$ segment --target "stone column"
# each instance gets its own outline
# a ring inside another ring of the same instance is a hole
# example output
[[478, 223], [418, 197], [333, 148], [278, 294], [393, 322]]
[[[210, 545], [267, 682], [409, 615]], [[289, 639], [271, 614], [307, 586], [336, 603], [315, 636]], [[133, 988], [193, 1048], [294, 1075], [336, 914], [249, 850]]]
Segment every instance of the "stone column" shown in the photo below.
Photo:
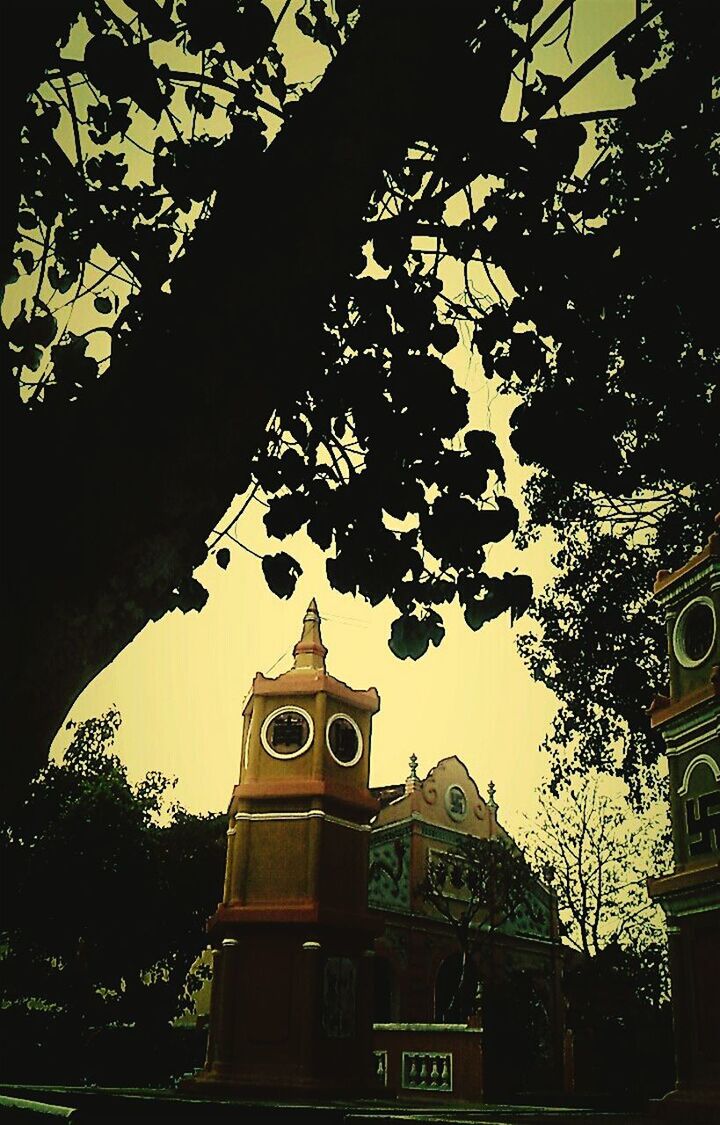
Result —
[[302, 1051], [302, 1067], [307, 1078], [311, 1078], [316, 1074], [318, 1053], [320, 1047], [322, 984], [322, 950], [320, 942], [313, 940], [308, 940], [302, 943], [303, 954], [301, 988], [298, 1007], [303, 1012]]
[[212, 1068], [219, 1075], [232, 1073], [235, 1059], [235, 1020], [237, 1008], [237, 995], [239, 962], [241, 953], [238, 940], [234, 938], [225, 938], [216, 956], [220, 963], [220, 975], [217, 987], [213, 979], [213, 1009], [212, 1018], [214, 1045]]

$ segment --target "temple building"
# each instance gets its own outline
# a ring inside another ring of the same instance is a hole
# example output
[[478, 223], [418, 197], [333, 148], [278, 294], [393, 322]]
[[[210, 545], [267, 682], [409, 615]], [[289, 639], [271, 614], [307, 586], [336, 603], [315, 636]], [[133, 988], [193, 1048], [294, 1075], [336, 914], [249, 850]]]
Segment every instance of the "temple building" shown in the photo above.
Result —
[[378, 805], [368, 788], [371, 722], [380, 705], [376, 689], [356, 691], [327, 673], [318, 612], [314, 600], [306, 612], [291, 670], [273, 679], [257, 673], [244, 712], [239, 774], [228, 809], [228, 843], [223, 898], [207, 927], [214, 951], [206, 1067], [187, 1084], [198, 1092], [358, 1094], [372, 1087], [372, 962], [374, 941], [383, 926], [366, 905], [370, 821]]
[[[562, 988], [564, 954], [554, 896], [536, 880], [528, 890], [533, 909], [517, 910], [481, 942], [476, 941], [470, 971], [483, 996], [475, 1007], [469, 994], [463, 1007], [453, 1003], [461, 970], [461, 953], [456, 930], [429, 900], [423, 886], [429, 865], [445, 861], [450, 872], [454, 858], [463, 857], [466, 838], [495, 841], [508, 848], [517, 847], [500, 823], [493, 783], [489, 783], [487, 799], [457, 756], [441, 759], [421, 781], [414, 754], [410, 760], [410, 772], [405, 784], [372, 790], [382, 803], [370, 835], [369, 906], [382, 917], [383, 933], [376, 941], [374, 1010], [376, 1023], [440, 1023], [459, 1018], [476, 1018], [484, 1023], [484, 1087], [495, 1095], [521, 1090], [562, 1089], [565, 1036], [565, 1005]], [[454, 885], [448, 877], [445, 909], [461, 904], [464, 892], [462, 872]]]
[[[207, 927], [214, 952], [206, 1066], [185, 1084], [197, 1092], [377, 1094], [380, 1086], [432, 1097], [442, 1092], [479, 1100], [485, 1090], [562, 1089], [564, 1048], [563, 952], [554, 897], [535, 879], [531, 886], [532, 909], [508, 915], [464, 961], [452, 918], [443, 917], [422, 891], [426, 874], [439, 860], [455, 872], [448, 884], [449, 903], [462, 909], [468, 840], [486, 841], [521, 854], [500, 823], [492, 783], [485, 798], [459, 757], [444, 757], [421, 780], [414, 754], [405, 783], [369, 789], [371, 722], [381, 703], [376, 689], [355, 690], [328, 673], [319, 615], [314, 600], [306, 612], [291, 670], [272, 679], [257, 673], [245, 709], [238, 778], [230, 800], [223, 898]], [[462, 980], [466, 993], [459, 1007], [456, 994]]]
[[665, 614], [668, 642], [670, 682], [669, 694], [656, 697], [650, 710], [652, 725], [663, 734], [668, 766], [674, 871], [649, 882], [649, 892], [665, 911], [668, 932], [676, 1062], [676, 1087], [661, 1104], [663, 1110], [682, 1122], [720, 1120], [720, 976], [717, 969], [720, 950], [720, 627], [720, 533], [714, 532], [703, 549], [675, 572], [659, 571], [653, 591]]

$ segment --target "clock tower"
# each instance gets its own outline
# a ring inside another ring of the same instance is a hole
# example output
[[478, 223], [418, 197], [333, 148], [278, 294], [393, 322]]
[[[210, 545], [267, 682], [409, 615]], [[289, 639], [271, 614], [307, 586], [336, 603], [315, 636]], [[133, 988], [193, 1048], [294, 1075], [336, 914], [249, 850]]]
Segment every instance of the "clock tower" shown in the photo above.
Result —
[[675, 572], [659, 571], [653, 592], [665, 613], [668, 641], [670, 680], [669, 696], [657, 696], [650, 710], [652, 725], [661, 731], [665, 743], [668, 766], [674, 861], [674, 872], [649, 881], [649, 895], [661, 903], [666, 916], [669, 942], [676, 1062], [676, 1088], [661, 1104], [664, 1110], [677, 1112], [679, 1121], [714, 1120], [720, 1106], [720, 874], [720, 533], [713, 533], [705, 548]]
[[327, 672], [318, 611], [314, 599], [307, 609], [291, 670], [273, 679], [257, 674], [243, 712], [239, 778], [230, 802], [227, 855], [223, 899], [208, 925], [214, 952], [209, 1036], [205, 1069], [189, 1082], [196, 1089], [242, 1092], [357, 1093], [368, 1090], [372, 1079], [372, 946], [379, 927], [367, 910], [367, 881], [370, 822], [379, 805], [368, 789], [371, 721], [380, 704], [376, 689], [356, 691]]

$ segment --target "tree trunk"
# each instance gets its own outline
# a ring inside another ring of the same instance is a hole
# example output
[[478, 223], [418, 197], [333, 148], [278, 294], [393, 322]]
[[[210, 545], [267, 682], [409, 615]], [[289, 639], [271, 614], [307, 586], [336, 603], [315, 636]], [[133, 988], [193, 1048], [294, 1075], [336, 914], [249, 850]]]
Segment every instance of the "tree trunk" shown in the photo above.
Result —
[[[272, 410], [303, 390], [304, 373], [318, 363], [322, 318], [337, 281], [346, 275], [364, 239], [362, 220], [382, 168], [401, 158], [408, 145], [421, 137], [442, 144], [449, 120], [457, 131], [458, 107], [472, 97], [495, 125], [507, 84], [507, 57], [494, 56], [486, 65], [464, 45], [478, 16], [472, 3], [454, 0], [442, 6], [413, 2], [368, 4], [350, 41], [312, 94], [305, 97], [266, 153], [250, 168], [236, 145], [214, 209], [177, 268], [170, 296], [163, 296], [126, 340], [116, 340], [109, 372], [65, 409], [11, 410], [3, 419], [9, 493], [5, 519], [13, 543], [6, 552], [9, 667], [4, 730], [12, 781], [24, 782], [45, 761], [50, 741], [75, 697], [145, 626], [166, 611], [172, 591], [205, 558], [205, 537], [249, 479], [249, 465]], [[477, 144], [479, 122], [470, 123]]]

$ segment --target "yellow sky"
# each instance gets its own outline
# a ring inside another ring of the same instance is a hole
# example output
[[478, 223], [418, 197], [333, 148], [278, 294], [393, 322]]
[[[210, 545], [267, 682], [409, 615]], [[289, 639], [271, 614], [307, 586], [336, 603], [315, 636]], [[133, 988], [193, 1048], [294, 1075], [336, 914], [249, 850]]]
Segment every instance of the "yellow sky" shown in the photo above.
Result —
[[[398, 661], [387, 648], [390, 623], [398, 612], [388, 603], [372, 609], [363, 601], [331, 591], [325, 577], [323, 555], [302, 535], [279, 545], [264, 538], [261, 507], [253, 502], [237, 527], [242, 540], [255, 551], [287, 549], [298, 558], [305, 570], [292, 599], [281, 602], [266, 588], [258, 560], [232, 545], [232, 561], [224, 573], [211, 558], [196, 574], [211, 594], [202, 613], [173, 613], [151, 625], [82, 694], [68, 716], [80, 720], [116, 705], [124, 718], [115, 747], [135, 779], [151, 768], [178, 777], [176, 797], [192, 811], [224, 810], [238, 772], [242, 706], [256, 670], [277, 675], [287, 668], [306, 605], [313, 595], [318, 599], [331, 673], [359, 688], [375, 685], [383, 703], [374, 725], [371, 778], [375, 785], [405, 778], [409, 754], [417, 753], [423, 774], [444, 755], [459, 754], [484, 791], [490, 777], [496, 782], [501, 817], [511, 830], [518, 825], [545, 768], [538, 747], [549, 728], [557, 704], [553, 695], [529, 677], [515, 648], [515, 636], [530, 626], [527, 617], [511, 628], [507, 614], [474, 634], [466, 627], [457, 606], [445, 607], [446, 640], [418, 662]], [[457, 379], [470, 393], [471, 425], [494, 430], [507, 454], [508, 492], [518, 503], [524, 474], [514, 465], [507, 444], [507, 418], [513, 404], [487, 382], [464, 344], [451, 355]], [[579, 0], [571, 49], [577, 63], [635, 13], [632, 0]], [[537, 588], [549, 579], [551, 542], [547, 537], [522, 555], [510, 544], [497, 544], [489, 553], [487, 568], [493, 574], [514, 568], [532, 575]], [[571, 112], [626, 103], [628, 87], [619, 85], [608, 63], [573, 96]], [[559, 72], [560, 44], [541, 59], [541, 69]], [[300, 71], [315, 64], [313, 52], [302, 39], [304, 57], [295, 59]], [[60, 754], [68, 739], [64, 728], [53, 743], [53, 754]]]

